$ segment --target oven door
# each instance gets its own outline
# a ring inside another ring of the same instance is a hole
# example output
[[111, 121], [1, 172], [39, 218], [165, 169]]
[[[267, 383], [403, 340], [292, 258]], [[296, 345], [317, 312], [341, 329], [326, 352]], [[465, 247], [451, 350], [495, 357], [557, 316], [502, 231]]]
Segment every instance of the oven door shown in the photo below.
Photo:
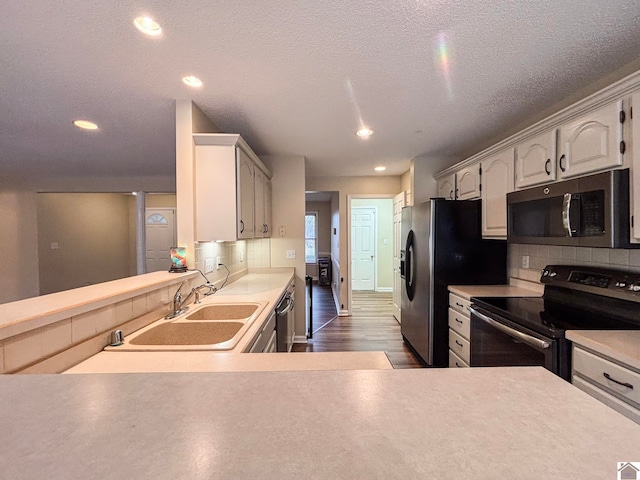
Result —
[[[568, 357], [564, 351], [564, 339], [551, 339], [530, 331], [521, 326], [517, 326], [505, 319], [476, 306], [472, 305], [470, 309], [471, 313], [470, 352], [470, 366], [492, 367], [497, 366], [541, 366], [564, 378], [569, 380]], [[561, 352], [564, 358], [561, 360]]]

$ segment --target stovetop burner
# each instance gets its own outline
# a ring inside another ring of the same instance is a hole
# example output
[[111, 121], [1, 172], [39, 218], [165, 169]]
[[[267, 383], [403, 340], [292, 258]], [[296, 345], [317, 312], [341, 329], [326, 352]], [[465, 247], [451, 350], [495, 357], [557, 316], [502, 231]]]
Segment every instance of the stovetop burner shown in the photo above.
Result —
[[640, 285], [640, 275], [621, 271], [571, 266], [548, 266], [543, 271], [542, 281], [545, 285], [544, 297], [482, 297], [473, 299], [474, 305], [517, 325], [551, 338], [563, 338], [566, 330], [617, 330], [640, 329], [640, 296], [633, 286]]

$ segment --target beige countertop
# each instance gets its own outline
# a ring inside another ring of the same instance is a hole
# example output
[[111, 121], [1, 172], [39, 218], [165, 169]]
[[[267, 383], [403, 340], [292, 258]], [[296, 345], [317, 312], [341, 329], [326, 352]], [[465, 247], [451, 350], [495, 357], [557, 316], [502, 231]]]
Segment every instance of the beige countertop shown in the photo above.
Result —
[[100, 353], [64, 372], [72, 374], [91, 373], [175, 372], [216, 372], [253, 371], [327, 370], [348, 370], [393, 369], [384, 352], [337, 352], [259, 353], [243, 354], [199, 351], [193, 352], [119, 352], [109, 351]]
[[539, 479], [562, 478], [601, 479], [615, 478], [618, 461], [637, 461], [640, 426], [540, 367], [498, 368], [263, 372], [0, 376], [0, 469], [4, 478], [19, 479], [46, 478], [50, 480], [76, 478], [109, 479], [241, 479], [412, 478]]
[[451, 285], [448, 287], [449, 291], [462, 297], [468, 299], [472, 297], [517, 297], [522, 296], [537, 297], [542, 296], [542, 291], [538, 291], [526, 288], [518, 287], [510, 285]]
[[197, 272], [191, 271], [184, 273], [155, 272], [116, 280], [8, 303], [0, 305], [0, 340], [42, 327], [94, 309], [139, 295], [166, 285], [174, 284], [179, 280], [183, 280], [198, 276]]
[[623, 363], [632, 367], [640, 371], [640, 331], [593, 330], [589, 331], [571, 330], [566, 332], [566, 338], [570, 340], [576, 344]]

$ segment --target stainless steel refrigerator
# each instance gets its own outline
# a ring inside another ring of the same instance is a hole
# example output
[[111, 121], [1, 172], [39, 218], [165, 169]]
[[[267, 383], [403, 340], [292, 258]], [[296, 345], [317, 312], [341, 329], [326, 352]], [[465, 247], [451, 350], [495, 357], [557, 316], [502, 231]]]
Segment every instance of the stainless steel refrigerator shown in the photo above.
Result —
[[507, 241], [497, 240], [483, 240], [481, 234], [481, 200], [465, 201], [454, 201], [442, 199], [433, 199], [427, 202], [402, 209], [401, 237], [403, 248], [401, 255], [402, 296], [401, 301], [401, 331], [404, 339], [419, 356], [427, 366], [448, 366], [448, 285], [505, 284], [507, 277]]

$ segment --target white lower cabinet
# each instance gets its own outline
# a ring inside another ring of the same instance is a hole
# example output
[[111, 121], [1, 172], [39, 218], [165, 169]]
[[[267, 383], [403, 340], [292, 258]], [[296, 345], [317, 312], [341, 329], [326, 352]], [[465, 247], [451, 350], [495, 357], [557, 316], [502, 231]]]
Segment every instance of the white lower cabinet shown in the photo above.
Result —
[[276, 351], [276, 333], [275, 329], [276, 325], [276, 316], [275, 311], [271, 311], [268, 320], [264, 322], [263, 326], [259, 332], [254, 338], [253, 342], [247, 351], [249, 353], [268, 353]]
[[449, 350], [449, 368], [468, 368], [469, 366], [468, 364], [464, 362], [461, 358], [456, 355], [453, 351]]
[[468, 309], [471, 301], [458, 295], [450, 293], [449, 298], [448, 323], [449, 327], [449, 367], [456, 368], [469, 367], [470, 363], [470, 317]]
[[640, 424], [640, 373], [626, 365], [591, 352], [574, 345], [573, 350], [572, 383], [577, 387], [636, 422]]

